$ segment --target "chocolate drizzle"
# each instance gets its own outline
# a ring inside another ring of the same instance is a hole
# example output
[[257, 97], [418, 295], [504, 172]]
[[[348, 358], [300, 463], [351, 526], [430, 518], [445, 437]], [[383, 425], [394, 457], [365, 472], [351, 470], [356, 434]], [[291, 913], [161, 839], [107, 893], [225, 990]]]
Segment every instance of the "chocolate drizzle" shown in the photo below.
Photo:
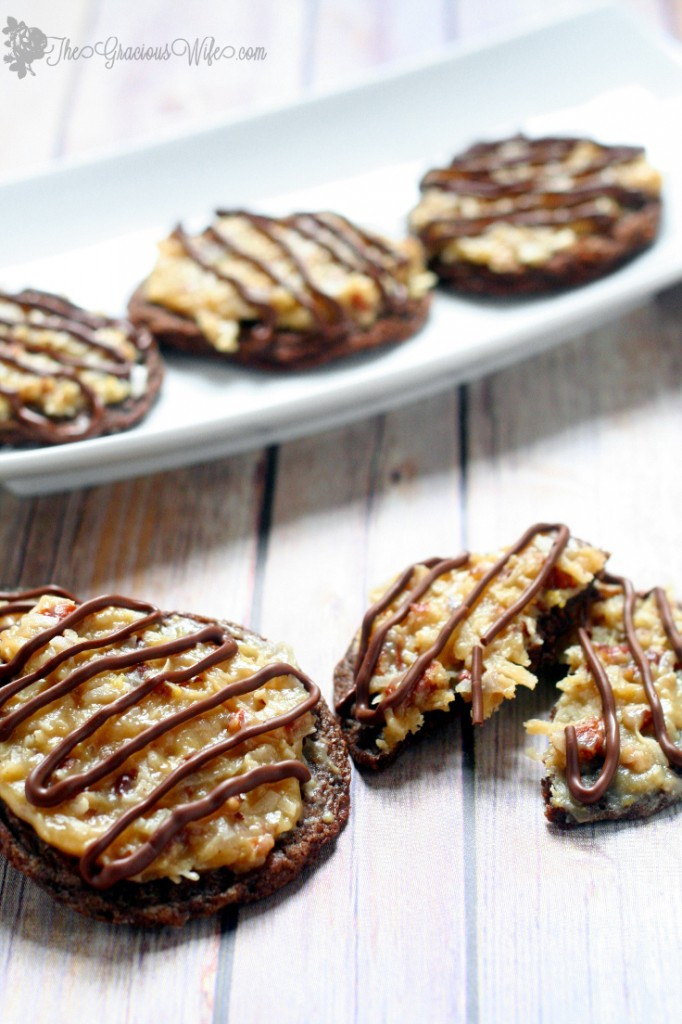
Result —
[[[136, 851], [102, 866], [98, 860], [129, 825], [157, 806], [168, 792], [203, 766], [254, 737], [287, 726], [312, 708], [320, 698], [319, 689], [304, 673], [283, 661], [268, 665], [148, 727], [88, 769], [51, 782], [54, 772], [75, 756], [73, 752], [111, 718], [121, 714], [163, 684], [186, 684], [214, 666], [229, 662], [238, 652], [238, 645], [228, 630], [215, 622], [167, 642], [144, 646], [143, 633], [148, 626], [163, 622], [168, 616], [151, 604], [113, 595], [104, 595], [81, 604], [21, 647], [12, 660], [0, 667], [0, 710], [18, 693], [39, 680], [48, 685], [22, 705], [0, 717], [0, 740], [6, 740], [20, 723], [104, 672], [127, 672], [134, 685], [130, 691], [98, 711], [65, 738], [32, 770], [25, 784], [26, 799], [36, 807], [52, 807], [83, 792], [121, 767], [135, 754], [166, 733], [219, 707], [230, 699], [254, 691], [272, 679], [292, 675], [302, 683], [308, 696], [290, 711], [240, 729], [228, 737], [188, 757], [141, 801], [123, 814], [102, 836], [88, 847], [80, 861], [80, 872], [86, 883], [103, 890], [144, 870], [186, 825], [216, 812], [231, 796], [248, 792], [261, 785], [293, 777], [304, 783], [311, 775], [305, 764], [292, 760], [258, 767], [219, 784], [207, 796], [175, 806], [161, 826]], [[16, 678], [31, 658], [55, 637], [83, 622], [88, 616], [107, 608], [120, 608], [141, 613], [141, 617], [119, 629], [93, 639], [82, 640], [49, 658], [41, 667]], [[75, 655], [105, 648], [135, 635], [139, 646], [119, 654], [110, 651], [73, 669], [62, 680], [50, 683], [50, 674]], [[200, 644], [215, 645], [215, 649], [186, 668], [149, 673], [145, 665], [193, 650]], [[0, 617], [25, 611], [28, 597], [51, 592], [69, 598], [68, 592], [52, 587], [3, 596], [10, 604], [0, 608]]]
[[[545, 584], [568, 542], [570, 535], [568, 528], [562, 524], [538, 524], [532, 526], [490, 568], [445, 623], [433, 644], [421, 654], [403, 675], [399, 683], [375, 705], [371, 705], [370, 682], [391, 629], [406, 619], [413, 604], [419, 600], [439, 577], [455, 569], [467, 567], [470, 563], [470, 555], [465, 553], [453, 559], [433, 559], [409, 566], [376, 604], [370, 607], [362, 622], [355, 666], [354, 688], [336, 708], [343, 711], [355, 697], [354, 715], [362, 724], [375, 725], [385, 722], [386, 710], [400, 704], [412, 693], [432, 662], [438, 657], [463, 622], [468, 618], [491, 584], [500, 574], [513, 556], [522, 552], [538, 534], [557, 533], [539, 573], [509, 609], [499, 616], [473, 648], [471, 669], [472, 721], [476, 724], [483, 723], [483, 704], [482, 681], [484, 666], [484, 649], [534, 598]], [[394, 613], [372, 633], [376, 620], [406, 589], [406, 597]], [[421, 565], [429, 570], [417, 584], [412, 585], [417, 569]]]
[[[86, 439], [101, 433], [106, 407], [93, 385], [83, 379], [82, 372], [112, 376], [129, 381], [137, 359], [130, 359], [113, 345], [96, 337], [96, 331], [104, 327], [121, 330], [142, 357], [152, 341], [146, 333], [138, 334], [127, 321], [109, 319], [91, 314], [64, 300], [46, 293], [25, 291], [15, 295], [0, 292], [0, 301], [18, 306], [24, 315], [19, 321], [0, 317], [0, 364], [27, 376], [45, 380], [69, 381], [77, 387], [84, 409], [72, 417], [60, 418], [47, 414], [35, 405], [28, 405], [16, 390], [0, 385], [0, 395], [9, 403], [13, 424], [19, 425], [26, 440], [48, 443], [66, 442]], [[51, 332], [66, 334], [97, 355], [98, 359], [92, 362], [66, 354], [41, 336]], [[49, 368], [33, 365], [27, 356], [40, 355], [49, 358], [56, 368]], [[45, 319], [37, 323], [29, 318], [31, 310], [45, 314]], [[30, 337], [19, 336], [26, 332]]]
[[[605, 731], [605, 759], [596, 781], [590, 788], [583, 785], [580, 771], [578, 747], [575, 727], [570, 725], [565, 728], [566, 748], [566, 777], [568, 788], [575, 799], [584, 804], [593, 804], [601, 799], [613, 780], [619, 763], [620, 745], [619, 724], [613, 692], [604, 668], [587, 633], [580, 629], [579, 638], [587, 663], [601, 696]], [[666, 726], [662, 705], [654, 684], [649, 661], [638, 639], [634, 619], [637, 596], [630, 580], [620, 576], [604, 574], [604, 582], [619, 587], [623, 592], [623, 627], [627, 646], [634, 661], [651, 710], [653, 728], [657, 741], [669, 763], [675, 767], [682, 767], [682, 749], [671, 741]], [[658, 587], [641, 597], [654, 596], [665, 634], [677, 657], [682, 661], [682, 638], [675, 626], [670, 605], [664, 591]]]
[[[432, 170], [422, 179], [421, 190], [434, 189], [487, 201], [508, 200], [508, 209], [484, 211], [472, 217], [454, 215], [435, 217], [419, 230], [419, 235], [427, 246], [463, 237], [478, 235], [497, 222], [530, 226], [562, 227], [568, 225], [581, 232], [608, 233], [620, 216], [622, 209], [640, 210], [652, 196], [641, 190], [603, 181], [602, 173], [612, 167], [635, 160], [645, 152], [638, 146], [598, 146], [598, 153], [587, 165], [576, 168], [564, 163], [577, 145], [590, 141], [571, 138], [548, 138], [532, 140], [518, 136], [503, 143], [481, 144], [472, 147], [447, 167]], [[500, 181], [499, 174], [528, 166], [528, 173], [520, 180]], [[605, 211], [599, 201], [606, 198], [615, 201], [620, 209]], [[511, 156], [503, 157], [503, 148], [511, 146], [516, 152]], [[562, 180], [552, 187], [558, 175]], [[571, 179], [565, 188], [565, 178]]]
[[578, 747], [575, 727], [570, 725], [565, 728], [566, 754], [566, 777], [569, 790], [578, 801], [585, 804], [592, 804], [599, 801], [610, 785], [619, 763], [620, 739], [614, 696], [606, 673], [585, 630], [581, 628], [577, 634], [588, 665], [601, 697], [605, 728], [605, 744], [606, 754], [602, 768], [595, 782], [589, 787], [582, 783], [579, 764]]
[[[345, 334], [356, 326], [351, 313], [330, 294], [316, 284], [311, 272], [286, 236], [287, 232], [314, 244], [326, 253], [336, 267], [368, 277], [374, 282], [380, 297], [380, 313], [399, 313], [405, 309], [409, 300], [407, 288], [395, 278], [395, 270], [407, 264], [406, 258], [375, 235], [362, 231], [336, 213], [298, 213], [279, 219], [240, 210], [217, 210], [217, 223], [207, 228], [199, 237], [219, 250], [215, 259], [205, 255], [200, 245], [178, 225], [172, 236], [181, 244], [186, 255], [204, 270], [233, 287], [242, 301], [252, 308], [262, 322], [259, 328], [259, 340], [271, 340], [277, 329], [278, 307], [267, 298], [265, 291], [244, 283], [240, 276], [220, 267], [218, 262], [222, 256], [228, 256], [236, 263], [254, 268], [272, 284], [286, 292], [309, 313], [314, 329], [324, 330], [328, 335]], [[255, 255], [229, 238], [220, 222], [221, 218], [240, 218], [276, 248], [277, 256], [271, 261]], [[294, 272], [283, 275], [277, 267], [280, 262], [288, 265]]]

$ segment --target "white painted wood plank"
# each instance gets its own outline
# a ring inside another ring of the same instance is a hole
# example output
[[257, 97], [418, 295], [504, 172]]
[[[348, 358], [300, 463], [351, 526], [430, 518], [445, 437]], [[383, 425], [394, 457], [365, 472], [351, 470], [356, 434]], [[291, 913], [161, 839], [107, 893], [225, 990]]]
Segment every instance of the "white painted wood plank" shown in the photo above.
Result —
[[[360, 1022], [425, 1020], [439, 1022], [463, 1020], [467, 1009], [467, 907], [463, 895], [466, 883], [465, 817], [468, 800], [463, 773], [462, 735], [459, 722], [453, 722], [445, 731], [417, 744], [383, 775], [357, 782], [353, 841], [357, 851], [359, 911], [357, 985], [362, 997], [358, 1018]], [[460, 518], [461, 479], [459, 469], [459, 406], [453, 392], [386, 416], [367, 530], [367, 582], [371, 587], [391, 577], [413, 560], [462, 550], [462, 524]]]
[[430, 0], [417, 4], [406, 4], [401, 0], [378, 0], [374, 6], [374, 16], [379, 45], [379, 52], [383, 58], [397, 59], [414, 56], [439, 49], [453, 37], [454, 21], [452, 14], [453, 4], [446, 0]]
[[535, 21], [558, 17], [563, 13], [569, 15], [594, 6], [593, 0], [557, 0], [550, 6], [542, 0], [511, 0], [505, 3], [493, 3], [485, 4], [472, 0], [456, 0], [456, 21], [458, 33], [461, 38], [469, 38], [479, 40], [486, 36], [524, 30]]
[[23, 545], [28, 532], [32, 509], [32, 504], [21, 500], [8, 492], [1, 490], [0, 498], [0, 589], [10, 589], [20, 577], [23, 557]]
[[[236, 938], [230, 1020], [266, 1017], [273, 989], [280, 994], [278, 1016], [284, 1024], [301, 1020], [448, 1020], [462, 1017], [465, 999], [464, 903], [462, 899], [463, 832], [462, 752], [458, 725], [418, 746], [380, 778], [354, 777], [352, 819], [333, 853], [294, 896], [282, 898], [275, 907], [243, 910]], [[457, 407], [453, 396], [443, 396], [371, 423], [285, 446], [281, 451], [264, 589], [263, 627], [269, 634], [294, 638], [300, 659], [329, 696], [333, 668], [359, 623], [367, 601], [366, 579], [376, 585], [414, 558], [426, 557], [434, 547], [457, 551], [460, 546]], [[269, 987], [255, 992], [247, 968], [257, 955], [269, 963]], [[438, 946], [439, 984], [433, 985], [433, 942]], [[282, 957], [282, 935], [296, 936]], [[325, 979], [323, 984], [300, 985], [302, 977]]]
[[[594, 0], [557, 0], [549, 6], [544, 0], [508, 0], [504, 2], [482, 3], [478, 0], [452, 0], [454, 29], [458, 38], [464, 38], [478, 41], [496, 34], [522, 31], [537, 21], [573, 15], [595, 7]], [[681, 14], [678, 0], [616, 0], [623, 8], [673, 34], [680, 35]]]
[[[182, 0], [142, 4], [134, 0], [102, 4], [89, 32], [91, 40], [101, 41], [116, 37], [123, 47], [141, 45], [174, 47], [183, 55], [163, 61], [116, 61], [109, 70], [101, 60], [90, 60], [80, 68], [79, 87], [66, 138], [70, 153], [109, 147], [114, 143], [127, 142], [163, 132], [192, 129], [208, 120], [239, 115], [253, 106], [283, 104], [296, 98], [302, 89], [306, 0], [253, 0], [246, 2], [188, 4]], [[268, 56], [262, 61], [227, 59], [190, 65], [184, 48], [213, 37], [218, 47], [265, 47]], [[263, 154], [264, 159], [276, 159], [276, 154]], [[169, 168], [159, 168], [159, 174], [169, 173]]]
[[67, 503], [65, 534], [54, 575], [81, 578], [90, 592], [124, 587], [130, 593], [150, 596], [166, 608], [182, 608], [247, 623], [250, 617], [256, 565], [258, 519], [263, 490], [264, 456], [260, 453], [250, 453], [227, 460], [135, 480], [87, 492], [85, 499], [77, 493]]
[[143, 1024], [156, 1014], [172, 1023], [189, 1020], [203, 1024], [212, 1021], [211, 991], [201, 984], [202, 974], [215, 960], [218, 942], [212, 922], [196, 922], [177, 932], [146, 933], [139, 929], [91, 923], [57, 907], [34, 887], [23, 886], [17, 873], [8, 868], [9, 890], [0, 907], [0, 929], [4, 957], [10, 958], [3, 980], [3, 1021], [13, 1024], [29, 1019], [50, 1024], [63, 1021], [96, 1019], [104, 1024]]
[[372, 68], [392, 62], [436, 51], [454, 37], [456, 21], [451, 0], [426, 0], [418, 4], [406, 3], [402, 0], [376, 0], [372, 3], [356, 0], [323, 0], [318, 5], [318, 15], [315, 26], [314, 82], [317, 88], [339, 86], [371, 73]]
[[[261, 628], [269, 636], [290, 641], [301, 664], [330, 698], [332, 665], [356, 626], [357, 605], [347, 601], [347, 594], [357, 593], [372, 464], [377, 440], [377, 424], [357, 426], [283, 447], [278, 463], [275, 500], [264, 582]], [[265, 905], [242, 910], [236, 936], [229, 1015], [230, 1021], [268, 1019], [272, 1011], [272, 992], [278, 992], [278, 1019], [284, 1024], [307, 1020], [354, 1020], [357, 1012], [355, 927], [357, 899], [356, 862], [352, 839], [358, 811], [353, 804], [352, 820], [330, 855], [301, 884]], [[268, 963], [268, 985], [253, 986], [253, 963]]]
[[[2, 102], [0, 106], [0, 136], [4, 141], [0, 155], [0, 177], [12, 177], [43, 164], [61, 151], [63, 144], [63, 130], [70, 111], [74, 84], [74, 69], [67, 65], [48, 67], [44, 58], [32, 64], [34, 75], [28, 74], [21, 80], [3, 61], [0, 65], [2, 88]], [[85, 30], [94, 0], [74, 0], [57, 8], [51, 0], [23, 0], [2, 10], [1, 25], [5, 28], [9, 14], [31, 27], [36, 27], [47, 35], [76, 37]], [[4, 44], [8, 36], [2, 35], [0, 50], [4, 56], [7, 51]]]

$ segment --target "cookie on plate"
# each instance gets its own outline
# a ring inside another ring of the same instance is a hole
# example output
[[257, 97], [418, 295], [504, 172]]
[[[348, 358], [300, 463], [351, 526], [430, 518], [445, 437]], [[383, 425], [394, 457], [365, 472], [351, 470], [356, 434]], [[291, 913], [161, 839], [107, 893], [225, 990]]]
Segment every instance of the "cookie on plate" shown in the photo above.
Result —
[[593, 596], [593, 583], [606, 561], [605, 553], [571, 536], [567, 527], [560, 524], [535, 524], [511, 547], [488, 555], [466, 554], [453, 558], [433, 558], [408, 567], [368, 610], [358, 633], [335, 672], [335, 702], [351, 754], [356, 764], [377, 769], [389, 764], [411, 736], [425, 727], [444, 721], [459, 695], [472, 706], [473, 723], [480, 724], [506, 699], [513, 699], [517, 686], [535, 687], [537, 668], [555, 657], [557, 639], [574, 623]]
[[585, 138], [527, 138], [521, 135], [500, 142], [477, 144], [455, 158], [449, 166], [429, 171], [421, 182], [422, 199], [410, 215], [410, 225], [425, 247], [429, 264], [443, 282], [465, 292], [494, 296], [515, 296], [577, 286], [608, 273], [652, 243], [658, 231], [661, 209], [661, 176], [646, 160], [643, 149], [633, 146], [606, 146]]
[[144, 417], [158, 394], [163, 374], [158, 346], [146, 330], [134, 327], [127, 321], [88, 312], [60, 297], [35, 290], [26, 290], [16, 294], [0, 293], [0, 444], [23, 444], [54, 445], [83, 440], [128, 429]]
[[550, 721], [533, 720], [527, 723], [528, 733], [548, 735], [549, 743], [543, 760], [548, 773], [543, 783], [548, 820], [565, 827], [594, 821], [645, 817], [682, 798], [682, 645], [682, 611], [660, 588], [638, 595], [628, 579], [608, 575], [597, 585], [598, 599], [591, 607], [585, 625], [564, 655], [570, 671], [558, 686], [562, 693], [554, 707]]
[[190, 354], [217, 357], [248, 366], [284, 370], [304, 369], [408, 339], [422, 326], [428, 312], [433, 275], [424, 269], [422, 248], [414, 238], [394, 243], [362, 229], [334, 213], [300, 213], [279, 219], [241, 211], [218, 211], [214, 223], [199, 234], [189, 235], [180, 225], [161, 245], [156, 267], [130, 300], [129, 314], [134, 323], [149, 329], [162, 345]]
[[147, 925], [178, 925], [233, 903], [244, 903], [266, 896], [298, 875], [342, 829], [349, 811], [349, 764], [342, 736], [317, 687], [296, 665], [287, 646], [273, 643], [239, 626], [191, 614], [163, 612], [146, 602], [109, 594], [83, 602], [54, 586], [33, 591], [0, 594], [0, 849], [16, 867], [69, 907], [100, 920]]

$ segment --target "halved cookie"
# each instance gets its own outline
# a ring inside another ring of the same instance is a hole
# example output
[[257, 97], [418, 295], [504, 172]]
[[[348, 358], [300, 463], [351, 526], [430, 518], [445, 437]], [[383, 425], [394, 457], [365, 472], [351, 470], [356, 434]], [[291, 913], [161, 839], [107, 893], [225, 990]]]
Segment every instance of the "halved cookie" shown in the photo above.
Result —
[[597, 585], [598, 599], [591, 607], [585, 624], [564, 656], [570, 670], [559, 686], [562, 693], [554, 707], [550, 722], [533, 720], [525, 725], [530, 734], [546, 734], [550, 741], [543, 760], [548, 773], [543, 785], [548, 819], [560, 825], [574, 825], [595, 821], [645, 817], [682, 798], [682, 639], [682, 611], [660, 588], [638, 595], [628, 579], [608, 575]]
[[607, 146], [585, 138], [527, 138], [521, 135], [500, 142], [476, 144], [453, 160], [449, 166], [429, 171], [421, 182], [422, 198], [410, 215], [410, 225], [425, 247], [429, 265], [443, 282], [463, 291], [493, 296], [538, 293], [579, 285], [608, 273], [652, 243], [659, 229], [661, 175], [648, 164], [640, 146]]
[[391, 761], [410, 737], [426, 725], [437, 724], [453, 706], [457, 693], [472, 706], [472, 720], [479, 725], [506, 699], [512, 699], [518, 686], [535, 687], [537, 669], [555, 656], [557, 639], [576, 621], [593, 595], [593, 584], [607, 557], [603, 552], [570, 536], [568, 528], [560, 524], [535, 524], [512, 547], [487, 555], [466, 554], [450, 559], [433, 558], [408, 567], [368, 610], [361, 628], [335, 673], [335, 703], [353, 759], [360, 765], [379, 769]]
[[0, 594], [0, 848], [12, 863], [55, 897], [81, 913], [103, 920], [148, 925], [178, 925], [231, 904], [263, 898], [298, 875], [341, 830], [348, 817], [350, 768], [341, 734], [314, 683], [297, 668], [288, 647], [268, 641], [242, 627], [189, 614], [163, 612], [146, 602], [108, 594], [82, 603], [57, 587], [19, 594]]
[[32, 289], [15, 294], [0, 293], [0, 444], [36, 443], [42, 445], [54, 445], [77, 441], [128, 429], [145, 416], [157, 396], [164, 375], [157, 345], [148, 332], [125, 321], [88, 312], [60, 297]]
[[198, 235], [190, 235], [180, 226], [160, 244], [157, 265], [129, 302], [129, 314], [134, 323], [147, 328], [162, 345], [190, 354], [216, 357], [263, 369], [297, 370], [317, 366], [335, 359], [405, 340], [416, 332], [426, 319], [433, 276], [425, 271], [421, 246], [412, 238], [396, 244], [360, 228], [336, 213], [298, 213], [281, 219], [240, 211], [218, 211], [215, 222]]

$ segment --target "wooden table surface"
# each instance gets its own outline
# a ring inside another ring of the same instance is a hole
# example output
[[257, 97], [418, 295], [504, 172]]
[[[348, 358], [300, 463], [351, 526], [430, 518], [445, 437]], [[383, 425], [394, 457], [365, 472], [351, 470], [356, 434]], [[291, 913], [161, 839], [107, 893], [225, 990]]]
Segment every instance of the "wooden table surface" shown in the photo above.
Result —
[[[477, 734], [459, 724], [413, 750], [386, 777], [354, 778], [352, 819], [333, 852], [300, 883], [263, 904], [159, 934], [100, 925], [63, 910], [3, 863], [0, 898], [0, 1018], [4, 1024], [97, 1020], [102, 1024], [300, 1022], [615, 1022], [678, 1021], [682, 1004], [682, 839], [680, 815], [671, 810], [648, 822], [559, 834], [545, 826], [539, 788], [541, 767], [526, 756], [522, 721], [547, 710], [548, 694], [523, 694]], [[413, 560], [437, 550], [488, 549], [513, 540], [534, 519], [567, 521], [576, 533], [614, 551], [614, 567], [635, 577], [640, 587], [682, 583], [679, 512], [682, 502], [677, 453], [682, 432], [682, 288], [675, 288], [605, 328], [576, 338], [556, 350], [427, 401], [323, 435], [145, 479], [30, 500], [0, 492], [1, 583], [5, 587], [55, 580], [84, 595], [113, 590], [236, 620], [292, 643], [302, 665], [330, 695], [332, 669], [361, 617], [367, 590]], [[59, 66], [49, 79], [2, 80], [0, 173], [14, 175], [64, 156], [112, 146], [343, 83], [399, 58], [432, 52], [447, 41], [515, 28], [547, 8], [543, 0], [233, 0], [190, 5], [186, 0], [69, 0], [17, 0], [9, 13], [76, 42], [116, 35], [130, 43], [208, 34], [268, 47], [267, 62], [210, 69], [133, 63], [108, 71], [86, 63]], [[682, 28], [682, 4], [644, 0], [631, 6], [673, 34]]]

